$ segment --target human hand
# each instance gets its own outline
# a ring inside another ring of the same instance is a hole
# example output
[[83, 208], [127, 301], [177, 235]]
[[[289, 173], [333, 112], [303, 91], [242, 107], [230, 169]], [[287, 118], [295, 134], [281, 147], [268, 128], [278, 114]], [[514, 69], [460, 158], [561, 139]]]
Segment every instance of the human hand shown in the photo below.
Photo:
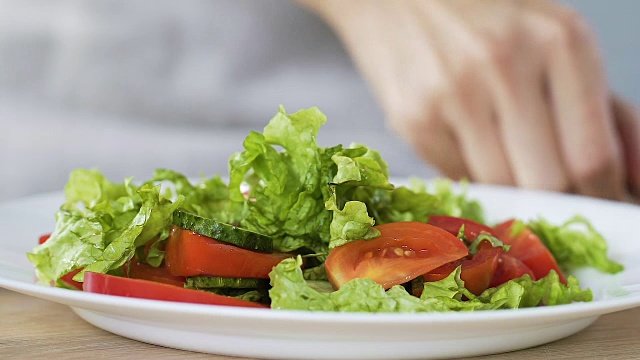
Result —
[[336, 1], [306, 0], [304, 4], [316, 12], [330, 24], [344, 43], [352, 58], [370, 84], [387, 116], [389, 126], [414, 146], [419, 154], [446, 175], [456, 179], [464, 177], [477, 181], [556, 191], [567, 191], [614, 199], [623, 199], [629, 189], [640, 195], [640, 119], [631, 107], [620, 99], [611, 100], [595, 38], [585, 21], [571, 8], [546, 0], [454, 0], [425, 0], [391, 1], [367, 0]]

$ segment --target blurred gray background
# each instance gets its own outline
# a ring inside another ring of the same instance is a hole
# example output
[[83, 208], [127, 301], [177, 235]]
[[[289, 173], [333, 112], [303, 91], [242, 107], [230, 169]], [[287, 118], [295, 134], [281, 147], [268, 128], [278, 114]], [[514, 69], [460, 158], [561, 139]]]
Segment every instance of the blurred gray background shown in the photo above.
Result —
[[[437, 173], [415, 157], [411, 149], [385, 128], [383, 115], [344, 51], [329, 29], [313, 15], [285, 0], [239, 1], [153, 1], [100, 0], [94, 1], [0, 0], [0, 201], [40, 192], [61, 190], [71, 169], [81, 167], [100, 168], [112, 179], [120, 181], [125, 177], [148, 178], [156, 167], [173, 168], [190, 176], [226, 174], [229, 155], [241, 149], [241, 142], [250, 130], [261, 130], [282, 103], [289, 112], [316, 105], [327, 114], [329, 120], [318, 138], [322, 145], [361, 142], [379, 150], [390, 165], [392, 175], [432, 177]], [[592, 0], [566, 1], [584, 14], [593, 26], [599, 38], [612, 88], [640, 105], [640, 41], [639, 2], [631, 0], [604, 1]]]

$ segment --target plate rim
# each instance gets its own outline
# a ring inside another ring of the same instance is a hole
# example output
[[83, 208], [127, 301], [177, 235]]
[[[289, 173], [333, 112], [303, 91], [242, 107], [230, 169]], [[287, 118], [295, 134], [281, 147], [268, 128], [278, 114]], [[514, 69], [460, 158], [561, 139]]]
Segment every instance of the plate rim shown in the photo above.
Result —
[[558, 317], [577, 318], [602, 315], [640, 306], [640, 297], [635, 294], [589, 302], [580, 302], [556, 306], [486, 311], [453, 312], [401, 313], [331, 312], [294, 310], [238, 308], [227, 306], [181, 303], [157, 300], [129, 298], [116, 296], [88, 293], [13, 280], [0, 277], [0, 287], [68, 306], [79, 307], [87, 309], [99, 305], [124, 307], [130, 310], [157, 311], [165, 311], [188, 316], [218, 316], [259, 320], [280, 320], [310, 322], [329, 322], [339, 324], [368, 324], [375, 323], [388, 324], [400, 321], [405, 324], [409, 323], [450, 324], [454, 323], [487, 322], [524, 319], [529, 319], [534, 316], [539, 320]]

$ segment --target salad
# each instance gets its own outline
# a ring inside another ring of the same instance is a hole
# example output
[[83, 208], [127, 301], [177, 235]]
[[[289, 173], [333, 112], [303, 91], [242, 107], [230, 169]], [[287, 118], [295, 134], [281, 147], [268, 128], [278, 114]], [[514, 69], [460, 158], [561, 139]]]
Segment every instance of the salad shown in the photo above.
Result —
[[64, 190], [65, 200], [56, 214], [56, 227], [26, 256], [34, 265], [38, 279], [43, 284], [103, 294], [207, 304], [311, 311], [408, 312], [491, 310], [556, 305], [592, 300], [591, 290], [581, 288], [576, 278], [567, 274], [574, 268], [590, 266], [611, 274], [624, 270], [622, 265], [608, 258], [606, 241], [584, 217], [576, 216], [561, 224], [553, 224], [540, 217], [534, 220], [506, 219], [500, 224], [487, 224], [480, 204], [467, 196], [464, 183], [458, 188], [444, 178], [428, 183], [413, 178], [409, 186], [390, 184], [388, 166], [377, 151], [360, 144], [320, 147], [315, 139], [326, 118], [316, 107], [289, 114], [281, 107], [261, 133], [251, 132], [244, 141], [244, 151], [230, 156], [228, 182], [217, 176], [193, 183], [181, 173], [159, 168], [151, 179], [138, 184], [130, 178], [116, 184], [97, 170], [79, 169], [72, 172]]

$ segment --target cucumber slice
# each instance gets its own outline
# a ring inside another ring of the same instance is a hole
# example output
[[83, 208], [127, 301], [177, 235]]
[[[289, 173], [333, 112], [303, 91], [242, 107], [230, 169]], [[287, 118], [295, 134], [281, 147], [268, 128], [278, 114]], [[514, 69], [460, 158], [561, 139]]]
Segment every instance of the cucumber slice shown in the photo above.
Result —
[[267, 289], [245, 289], [223, 288], [210, 288], [208, 289], [197, 289], [195, 290], [203, 291], [220, 295], [233, 297], [244, 300], [266, 304], [270, 304], [270, 300]]
[[267, 253], [273, 252], [273, 241], [271, 237], [234, 226], [196, 215], [180, 209], [173, 213], [172, 223], [177, 226], [217, 240], [249, 250]]
[[200, 289], [223, 288], [249, 289], [266, 288], [269, 286], [269, 279], [243, 278], [232, 278], [220, 277], [198, 276], [193, 277], [188, 277], [184, 286], [188, 288]]

